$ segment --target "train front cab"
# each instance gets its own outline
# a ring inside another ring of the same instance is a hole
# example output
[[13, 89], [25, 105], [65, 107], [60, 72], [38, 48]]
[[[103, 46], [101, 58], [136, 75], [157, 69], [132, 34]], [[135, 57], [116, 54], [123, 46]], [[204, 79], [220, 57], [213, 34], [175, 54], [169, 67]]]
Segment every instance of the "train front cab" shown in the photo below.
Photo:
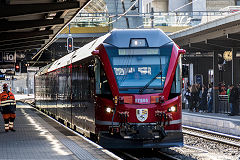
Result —
[[182, 116], [181, 99], [181, 62], [180, 55], [182, 51], [172, 42], [157, 48], [118, 48], [110, 44], [105, 44], [99, 47], [99, 53], [97, 53], [100, 60], [96, 60], [96, 96], [96, 129], [99, 136], [99, 143], [106, 148], [156, 148], [176, 146], [183, 146], [183, 136], [181, 130], [181, 120]]

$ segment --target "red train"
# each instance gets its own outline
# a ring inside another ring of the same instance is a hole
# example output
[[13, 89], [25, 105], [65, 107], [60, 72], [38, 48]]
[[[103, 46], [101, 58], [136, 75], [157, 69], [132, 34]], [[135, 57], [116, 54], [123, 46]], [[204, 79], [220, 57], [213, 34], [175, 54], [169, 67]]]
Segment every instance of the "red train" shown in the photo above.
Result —
[[114, 30], [77, 50], [42, 68], [35, 76], [35, 89], [36, 107], [48, 113], [72, 128], [91, 138], [96, 138], [100, 145], [106, 148], [157, 148], [183, 145], [183, 136], [181, 130], [181, 119], [182, 115], [181, 102], [181, 54], [186, 51], [179, 48], [168, 36], [158, 29], [127, 29], [125, 30]]

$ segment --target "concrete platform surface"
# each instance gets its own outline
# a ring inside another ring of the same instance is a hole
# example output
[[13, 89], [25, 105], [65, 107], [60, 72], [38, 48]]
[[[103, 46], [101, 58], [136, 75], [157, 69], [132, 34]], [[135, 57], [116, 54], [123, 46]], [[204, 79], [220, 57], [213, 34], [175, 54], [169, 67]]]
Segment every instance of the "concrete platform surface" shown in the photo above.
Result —
[[185, 125], [199, 128], [206, 129], [219, 132], [233, 135], [238, 136], [240, 136], [240, 116], [228, 116], [227, 114], [213, 113], [207, 113], [191, 112], [187, 110], [183, 110], [182, 122], [184, 126]]
[[0, 118], [0, 159], [24, 159], [22, 160], [33, 159], [66, 160], [76, 160], [74, 159], [89, 160], [96, 159], [105, 160], [118, 159], [118, 157], [111, 156], [111, 154], [106, 154], [106, 150], [100, 147], [95, 146], [91, 144], [79, 136], [70, 131], [59, 124], [53, 120], [47, 117], [31, 107], [27, 105], [23, 105], [17, 104], [16, 119], [14, 125], [16, 132], [8, 131], [10, 132], [5, 132], [4, 127], [4, 123], [2, 118]]

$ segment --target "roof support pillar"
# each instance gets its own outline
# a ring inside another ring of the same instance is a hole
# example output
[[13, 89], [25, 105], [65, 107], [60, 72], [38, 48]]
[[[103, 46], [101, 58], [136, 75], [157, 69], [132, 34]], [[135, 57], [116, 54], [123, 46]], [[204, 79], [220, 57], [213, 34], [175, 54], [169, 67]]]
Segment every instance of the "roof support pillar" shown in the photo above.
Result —
[[213, 58], [213, 76], [214, 76], [213, 80], [214, 78], [213, 83], [213, 112], [218, 113], [219, 111], [219, 93], [218, 89], [219, 79], [219, 75], [218, 60], [218, 52], [216, 51], [214, 51]]
[[[232, 84], [236, 85], [236, 86], [240, 83], [239, 76], [239, 65], [240, 67], [239, 61], [236, 56], [237, 52], [237, 50], [238, 49], [234, 48], [232, 50]], [[238, 114], [239, 112], [239, 103], [235, 103], [236, 107], [235, 105], [234, 110], [235, 114]]]
[[236, 52], [237, 54], [237, 49], [233, 48], [232, 51], [232, 84], [237, 85], [239, 83], [239, 79], [237, 77], [238, 73], [237, 75], [237, 69], [240, 69], [237, 67], [239, 67], [237, 63]]

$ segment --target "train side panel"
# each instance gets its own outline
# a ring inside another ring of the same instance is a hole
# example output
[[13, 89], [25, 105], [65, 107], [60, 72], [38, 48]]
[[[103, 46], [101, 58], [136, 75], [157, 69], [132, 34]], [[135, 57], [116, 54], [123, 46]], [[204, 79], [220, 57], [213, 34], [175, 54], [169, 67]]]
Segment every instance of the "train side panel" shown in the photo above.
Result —
[[63, 122], [70, 127], [90, 137], [90, 133], [95, 133], [95, 105], [94, 100], [95, 88], [95, 84], [94, 77], [90, 75], [93, 68], [92, 60], [86, 60], [81, 62], [77, 62], [68, 66], [60, 68], [51, 72], [44, 74], [35, 77], [36, 81], [35, 86], [36, 106], [50, 115]]

